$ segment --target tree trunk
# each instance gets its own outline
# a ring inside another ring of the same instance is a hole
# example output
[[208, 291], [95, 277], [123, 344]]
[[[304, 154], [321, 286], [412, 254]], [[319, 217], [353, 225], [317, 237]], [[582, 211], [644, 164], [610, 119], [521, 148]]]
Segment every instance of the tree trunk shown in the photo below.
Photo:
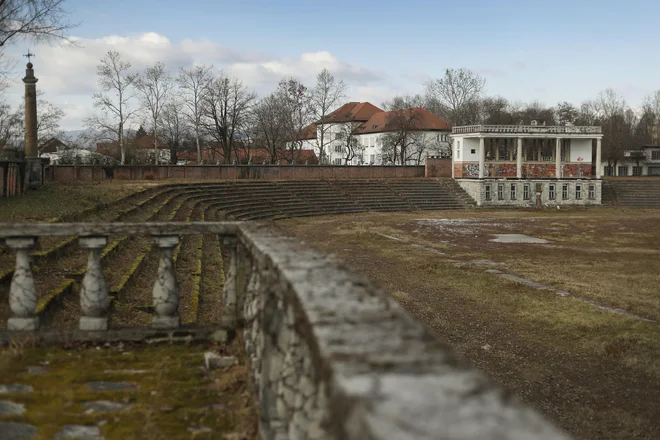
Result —
[[120, 152], [120, 164], [123, 165], [125, 164], [125, 155], [126, 157], [123, 135], [123, 124], [120, 123], [119, 127], [118, 140]]
[[154, 117], [154, 160], [155, 166], [159, 164], [158, 150], [157, 137], [157, 131], [156, 120]]
[[200, 126], [196, 125], [195, 130], [195, 134], [197, 153], [197, 163], [198, 165], [202, 163], [202, 158], [200, 142], [199, 137], [199, 127]]

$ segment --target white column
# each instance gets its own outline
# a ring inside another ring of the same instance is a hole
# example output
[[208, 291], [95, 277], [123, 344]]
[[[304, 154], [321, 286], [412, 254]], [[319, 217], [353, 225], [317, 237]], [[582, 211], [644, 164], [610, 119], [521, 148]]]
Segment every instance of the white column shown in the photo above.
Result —
[[596, 144], [596, 178], [599, 179], [601, 178], [601, 163], [602, 143], [602, 139], [598, 137]]
[[522, 149], [523, 139], [521, 138], [517, 138], [517, 178], [522, 178]]
[[483, 179], [485, 175], [485, 141], [484, 137], [480, 137], [479, 140], [479, 179]]
[[179, 236], [156, 236], [153, 241], [160, 250], [161, 254], [156, 280], [153, 289], [153, 305], [155, 310], [155, 314], [152, 319], [152, 328], [178, 328], [180, 323], [178, 312], [179, 288], [175, 275], [175, 271], [173, 261], [173, 250], [179, 242]]
[[557, 137], [556, 142], [556, 154], [555, 152], [556, 160], [556, 175], [557, 179], [562, 177], [561, 160], [561, 143], [562, 139]]
[[87, 269], [83, 279], [80, 294], [80, 302], [82, 314], [79, 321], [79, 326], [80, 330], [91, 331], [103, 331], [108, 329], [108, 319], [106, 315], [109, 302], [108, 291], [101, 265], [101, 251], [108, 243], [107, 237], [81, 237], [78, 242], [83, 249], [89, 249]]
[[30, 265], [29, 252], [35, 246], [36, 240], [32, 237], [25, 238], [7, 238], [5, 244], [16, 251], [16, 266], [10, 286], [9, 297], [10, 308], [14, 315], [8, 319], [7, 330], [28, 331], [33, 331], [38, 329], [39, 325], [39, 318], [36, 314], [36, 310], [38, 299], [35, 284]]

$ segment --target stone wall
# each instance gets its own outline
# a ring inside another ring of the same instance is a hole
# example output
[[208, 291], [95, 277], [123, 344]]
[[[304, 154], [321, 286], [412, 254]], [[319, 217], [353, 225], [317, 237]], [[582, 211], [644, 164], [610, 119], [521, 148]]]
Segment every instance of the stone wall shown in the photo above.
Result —
[[178, 179], [198, 179], [221, 180], [250, 179], [279, 180], [328, 179], [367, 179], [390, 178], [414, 178], [425, 177], [425, 166], [342, 166], [308, 165], [220, 165], [185, 166], [168, 165], [160, 166], [121, 166], [109, 167], [88, 165], [83, 166], [53, 165], [46, 168], [46, 180], [54, 182], [87, 181], [94, 181], [114, 179], [119, 180], [136, 180], [153, 179], [157, 180]]
[[251, 367], [255, 395], [260, 409], [260, 430], [262, 439], [335, 439], [339, 440], [432, 439], [563, 439], [568, 438], [531, 409], [523, 406], [443, 344], [383, 291], [375, 287], [364, 277], [351, 272], [339, 261], [303, 246], [296, 239], [282, 236], [265, 226], [242, 223], [228, 273], [225, 304], [238, 310]]
[[[543, 206], [551, 207], [569, 205], [600, 205], [602, 198], [602, 181], [598, 180], [579, 179], [573, 180], [566, 179], [554, 180], [544, 180], [532, 179], [528, 180], [494, 179], [481, 180], [465, 179], [456, 179], [460, 186], [474, 199], [478, 206], [504, 206], [535, 207], [537, 203], [537, 184], [541, 187], [540, 201]], [[515, 199], [512, 199], [511, 185], [516, 186]], [[498, 197], [498, 185], [502, 185], [502, 199]], [[590, 198], [589, 187], [593, 186], [594, 191], [593, 198]], [[563, 185], [567, 185], [566, 197], [564, 200]], [[525, 185], [528, 185], [528, 197], [525, 197]], [[554, 184], [554, 197], [552, 197], [551, 188]], [[490, 198], [487, 193], [487, 186], [490, 186]], [[580, 198], [577, 191], [578, 185], [580, 189]]]
[[452, 177], [452, 162], [451, 158], [446, 159], [440, 158], [427, 158], [425, 162], [425, 177]]

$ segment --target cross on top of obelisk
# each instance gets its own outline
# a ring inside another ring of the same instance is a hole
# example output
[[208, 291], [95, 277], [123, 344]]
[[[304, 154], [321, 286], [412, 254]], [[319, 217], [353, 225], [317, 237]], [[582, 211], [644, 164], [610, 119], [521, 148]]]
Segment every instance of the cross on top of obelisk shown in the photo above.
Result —
[[28, 62], [31, 63], [31, 57], [35, 57], [36, 55], [30, 52], [29, 48], [27, 54], [23, 55], [23, 56], [28, 58]]

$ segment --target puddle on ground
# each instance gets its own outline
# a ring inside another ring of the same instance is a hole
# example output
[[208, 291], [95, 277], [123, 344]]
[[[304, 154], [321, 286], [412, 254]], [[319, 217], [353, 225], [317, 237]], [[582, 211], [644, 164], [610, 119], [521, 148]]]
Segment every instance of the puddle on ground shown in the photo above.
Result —
[[488, 241], [502, 243], [521, 243], [544, 244], [549, 243], [549, 241], [545, 239], [541, 239], [523, 234], [491, 234], [497, 237]]

